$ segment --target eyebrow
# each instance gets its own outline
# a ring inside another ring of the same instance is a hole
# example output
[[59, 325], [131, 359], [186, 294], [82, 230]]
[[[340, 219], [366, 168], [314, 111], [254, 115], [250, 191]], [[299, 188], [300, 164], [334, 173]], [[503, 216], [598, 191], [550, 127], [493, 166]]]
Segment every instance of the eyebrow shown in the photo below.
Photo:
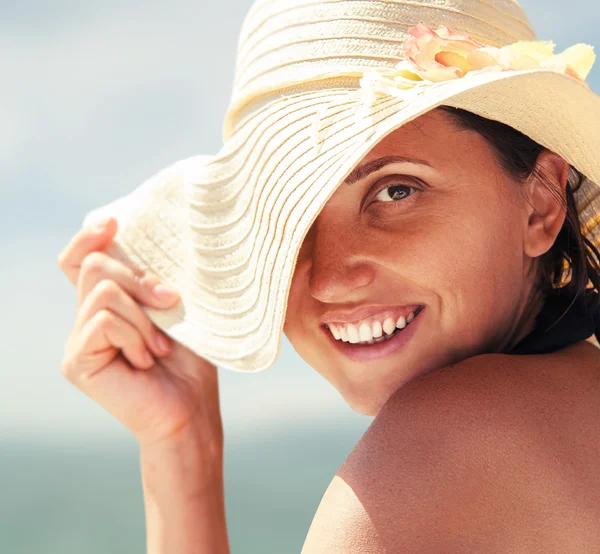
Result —
[[344, 183], [351, 185], [363, 179], [372, 173], [381, 169], [389, 164], [396, 163], [410, 163], [424, 165], [432, 167], [427, 161], [414, 158], [399, 156], [385, 156], [387, 157], [382, 157], [356, 167], [348, 176], [345, 180]]

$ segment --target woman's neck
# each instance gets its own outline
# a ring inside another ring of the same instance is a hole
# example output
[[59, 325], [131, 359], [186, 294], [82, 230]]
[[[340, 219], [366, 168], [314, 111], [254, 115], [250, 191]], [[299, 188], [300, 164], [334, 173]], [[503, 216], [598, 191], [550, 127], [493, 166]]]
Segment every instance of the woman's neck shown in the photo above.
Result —
[[503, 353], [508, 353], [524, 338], [530, 334], [536, 328], [536, 319], [542, 309], [546, 300], [546, 296], [542, 291], [540, 286], [531, 286], [525, 300], [523, 309], [514, 326], [511, 333], [509, 333], [505, 342], [501, 347], [500, 351]]

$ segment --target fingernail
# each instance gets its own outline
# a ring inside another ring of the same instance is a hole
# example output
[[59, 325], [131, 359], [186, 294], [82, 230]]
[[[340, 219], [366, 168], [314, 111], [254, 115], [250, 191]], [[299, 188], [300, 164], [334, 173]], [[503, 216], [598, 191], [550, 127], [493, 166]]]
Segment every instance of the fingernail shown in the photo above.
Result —
[[112, 219], [112, 216], [105, 216], [107, 217], [100, 218], [93, 223], [93, 230], [96, 232], [100, 233], [105, 231], [107, 226]]
[[172, 300], [178, 296], [177, 292], [170, 288], [162, 284], [157, 284], [153, 290], [154, 295], [161, 300]]
[[163, 352], [168, 352], [170, 348], [170, 344], [168, 340], [163, 334], [159, 333], [157, 333], [156, 338], [156, 344], [159, 350]]

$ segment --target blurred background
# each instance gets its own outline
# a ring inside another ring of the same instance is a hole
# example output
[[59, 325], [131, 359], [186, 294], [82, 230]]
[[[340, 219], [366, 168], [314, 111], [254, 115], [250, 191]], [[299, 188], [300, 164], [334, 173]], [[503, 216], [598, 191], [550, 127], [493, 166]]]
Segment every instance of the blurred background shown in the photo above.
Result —
[[[14, 554], [96, 554], [108, 552], [145, 553], [144, 517], [137, 442], [120, 423], [64, 379], [59, 369], [65, 343], [75, 319], [77, 293], [57, 266], [57, 257], [91, 210], [127, 193], [163, 167], [198, 153], [216, 153], [221, 144], [221, 122], [230, 97], [238, 32], [251, 0], [208, 2], [201, 0], [139, 1], [21, 0], [0, 3], [0, 185], [4, 198], [0, 210], [0, 251], [4, 260], [0, 283], [7, 304], [0, 319], [2, 358], [0, 400], [0, 552]], [[270, 370], [252, 376], [220, 369], [221, 398], [226, 440], [225, 456], [226, 504], [232, 553], [298, 553], [324, 490], [347, 455], [373, 419], [353, 412], [331, 386], [297, 356], [285, 338], [280, 358]], [[600, 5], [596, 0], [571, 0], [568, 5], [540, 0], [522, 0], [539, 40], [555, 40], [557, 53], [579, 41], [597, 46]], [[595, 67], [588, 79], [593, 90], [600, 91], [600, 68]]]

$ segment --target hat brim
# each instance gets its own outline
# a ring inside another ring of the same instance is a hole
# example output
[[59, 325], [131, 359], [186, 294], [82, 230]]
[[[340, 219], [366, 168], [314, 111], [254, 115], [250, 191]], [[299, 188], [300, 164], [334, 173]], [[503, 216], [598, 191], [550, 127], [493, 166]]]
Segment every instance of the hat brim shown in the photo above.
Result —
[[107, 253], [126, 264], [153, 272], [180, 292], [182, 301], [172, 309], [160, 310], [142, 306], [153, 323], [177, 341], [213, 363], [235, 371], [256, 372], [272, 367], [280, 350], [289, 290], [297, 256], [305, 235], [331, 195], [369, 151], [389, 133], [439, 105], [455, 106], [510, 125], [558, 154], [589, 178], [576, 196], [583, 226], [591, 237], [597, 229], [600, 195], [600, 164], [597, 157], [600, 150], [600, 97], [575, 78], [545, 69], [489, 73], [438, 83], [406, 99], [389, 96], [379, 98], [364, 117], [355, 87], [329, 87], [327, 83], [276, 94], [241, 118], [216, 156], [199, 155], [183, 159], [158, 172], [127, 195], [88, 213], [83, 224], [108, 213], [116, 218], [120, 227]]

